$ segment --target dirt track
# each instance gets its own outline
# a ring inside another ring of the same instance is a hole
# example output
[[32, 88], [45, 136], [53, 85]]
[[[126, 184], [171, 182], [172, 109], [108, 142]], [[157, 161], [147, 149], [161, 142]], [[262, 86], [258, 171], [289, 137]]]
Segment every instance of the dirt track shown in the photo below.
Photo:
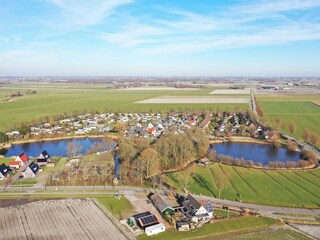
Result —
[[102, 239], [123, 240], [127, 239], [113, 224], [95, 204], [91, 200], [70, 199], [66, 200], [53, 200], [33, 202], [18, 206], [9, 207], [0, 209], [1, 213], [0, 225], [1, 239], [13, 240], [14, 239], [50, 239], [54, 240], [59, 239], [63, 240], [66, 239], [70, 240], [73, 239], [77, 240], [88, 239]]

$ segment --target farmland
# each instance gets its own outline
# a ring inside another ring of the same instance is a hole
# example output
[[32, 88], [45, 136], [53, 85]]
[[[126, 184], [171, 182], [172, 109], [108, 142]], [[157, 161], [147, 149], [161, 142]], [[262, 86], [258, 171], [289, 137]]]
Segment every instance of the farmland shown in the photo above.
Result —
[[[273, 205], [308, 208], [320, 208], [320, 198], [319, 194], [320, 188], [318, 184], [320, 177], [320, 169], [305, 171], [289, 171], [281, 170], [277, 171], [250, 169], [220, 164], [214, 164], [205, 168], [197, 166], [194, 167], [192, 176], [188, 182], [188, 190], [193, 193], [217, 197], [219, 193], [217, 185], [218, 178], [225, 175], [225, 180], [221, 188], [221, 198], [226, 199], [268, 205]], [[168, 174], [165, 178], [167, 182], [174, 186], [179, 190], [183, 190], [185, 177], [183, 172]]]
[[0, 223], [1, 234], [7, 239], [120, 239], [127, 239], [91, 200], [52, 200], [35, 202], [29, 203], [15, 207], [10, 207], [1, 209], [2, 216]]
[[163, 97], [159, 97], [143, 100], [136, 103], [153, 103], [151, 104], [160, 103], [183, 103], [181, 104], [189, 103], [187, 104], [194, 103], [205, 103], [209, 104], [213, 103], [217, 104], [218, 102], [219, 104], [232, 103], [239, 104], [244, 103], [249, 103], [249, 98], [239, 98], [231, 97], [233, 98], [221, 97], [200, 97], [200, 96], [196, 98], [189, 96], [188, 97], [184, 96], [177, 96], [171, 97], [165, 96]]
[[292, 135], [301, 139], [304, 128], [308, 129], [310, 132], [314, 132], [320, 135], [320, 130], [318, 125], [320, 121], [320, 107], [314, 104], [320, 102], [320, 95], [262, 95], [257, 97], [259, 101], [264, 110], [264, 119], [266, 123], [272, 126], [276, 126], [275, 125], [274, 121], [277, 117], [281, 119], [281, 130], [285, 132], [289, 133], [288, 124], [292, 121], [296, 123], [297, 129]]
[[[0, 131], [4, 131], [12, 128], [17, 124], [23, 121], [31, 121], [32, 119], [64, 113], [70, 113], [76, 110], [95, 110], [99, 111], [142, 112], [155, 111], [153, 112], [176, 110], [184, 108], [191, 111], [218, 110], [233, 110], [237, 107], [241, 109], [248, 109], [248, 103], [240, 103], [236, 104], [232, 103], [218, 103], [204, 104], [198, 103], [178, 104], [167, 103], [151, 104], [135, 104], [136, 101], [163, 96], [210, 96], [209, 93], [215, 89], [211, 88], [196, 90], [180, 90], [176, 91], [168, 90], [136, 90], [126, 91], [107, 88], [106, 85], [90, 84], [60, 84], [38, 83], [16, 83], [14, 84], [7, 84], [0, 88]], [[4, 101], [6, 96], [19, 91], [23, 93], [27, 90], [35, 90], [38, 94], [26, 95], [14, 99], [14, 101]], [[221, 95], [222, 98], [226, 96]]]

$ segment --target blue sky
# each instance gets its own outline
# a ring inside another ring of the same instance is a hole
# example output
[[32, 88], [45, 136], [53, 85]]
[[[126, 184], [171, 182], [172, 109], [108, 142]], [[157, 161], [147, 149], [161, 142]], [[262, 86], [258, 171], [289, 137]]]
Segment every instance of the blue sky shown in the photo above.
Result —
[[133, 75], [208, 76], [320, 76], [320, 0], [260, 0], [252, 1], [229, 0], [223, 1], [203, 0], [57, 0], [1, 0], [0, 7], [0, 76], [79, 75], [91, 75], [120, 76]]

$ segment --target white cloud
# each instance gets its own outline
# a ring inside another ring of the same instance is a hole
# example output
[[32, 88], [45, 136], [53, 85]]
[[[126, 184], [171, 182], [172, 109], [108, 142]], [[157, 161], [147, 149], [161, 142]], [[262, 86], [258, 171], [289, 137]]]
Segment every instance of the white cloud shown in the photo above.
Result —
[[285, 14], [292, 11], [312, 9], [320, 7], [320, 0], [285, 0], [283, 1], [262, 1], [258, 3], [250, 4], [244, 4], [227, 8], [220, 12], [215, 12], [215, 15], [202, 15], [189, 11], [175, 10], [166, 10], [166, 16], [171, 15], [167, 18], [159, 19], [150, 18], [147, 25], [143, 23], [135, 24], [127, 24], [121, 31], [103, 34], [102, 38], [112, 44], [122, 47], [136, 47], [141, 51], [154, 54], [181, 53], [199, 52], [203, 51], [220, 49], [239, 48], [250, 46], [283, 44], [297, 41], [320, 40], [320, 23], [312, 19], [301, 17], [296, 19], [292, 19]]
[[169, 34], [168, 30], [163, 29], [159, 29], [159, 28], [141, 24], [131, 24], [123, 29], [121, 32], [115, 33], [108, 33], [104, 34], [100, 37], [110, 43], [123, 47], [131, 47], [143, 44], [160, 43], [163, 41], [159, 39], [156, 38], [163, 35]]
[[67, 21], [67, 24], [79, 26], [84, 26], [93, 25], [98, 23], [106, 17], [113, 13], [114, 9], [120, 6], [129, 4], [133, 2], [133, 0], [47, 0], [51, 3], [59, 7]]

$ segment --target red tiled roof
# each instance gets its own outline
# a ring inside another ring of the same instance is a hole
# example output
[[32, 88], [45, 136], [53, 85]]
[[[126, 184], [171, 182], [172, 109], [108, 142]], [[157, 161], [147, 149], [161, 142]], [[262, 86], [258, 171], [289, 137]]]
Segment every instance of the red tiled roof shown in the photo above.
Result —
[[28, 156], [24, 153], [21, 153], [19, 156], [19, 157], [23, 162], [27, 162], [29, 160]]
[[154, 128], [149, 128], [147, 129], [148, 133], [152, 133], [154, 130]]
[[13, 162], [9, 162], [9, 166], [12, 165], [19, 165], [19, 162], [17, 161], [11, 161]]

